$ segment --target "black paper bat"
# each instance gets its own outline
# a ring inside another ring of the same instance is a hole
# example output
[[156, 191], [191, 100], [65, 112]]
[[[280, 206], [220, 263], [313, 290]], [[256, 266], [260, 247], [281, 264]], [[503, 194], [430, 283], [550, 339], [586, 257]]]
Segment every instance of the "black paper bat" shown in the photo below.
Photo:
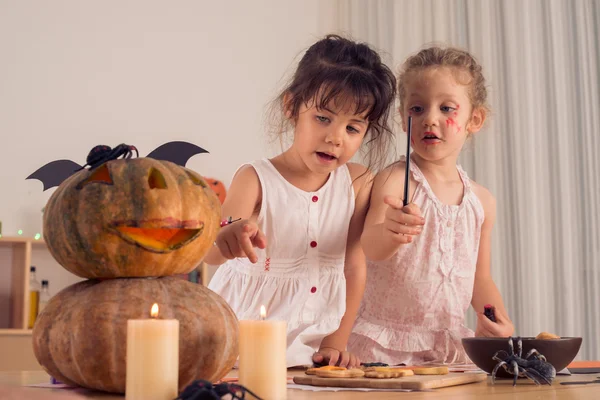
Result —
[[185, 166], [187, 162], [192, 156], [202, 153], [209, 153], [204, 149], [199, 147], [191, 143], [179, 141], [172, 141], [164, 144], [158, 147], [147, 155], [147, 157], [159, 160], [163, 160], [170, 161], [181, 166]]
[[[58, 186], [65, 180], [82, 168], [82, 166], [70, 160], [63, 159], [56, 160], [46, 164], [31, 174], [25, 179], [35, 179], [40, 180], [43, 184], [43, 192], [53, 187]], [[197, 154], [208, 153], [208, 151], [200, 147], [188, 142], [178, 141], [174, 141], [163, 144], [149, 153], [147, 157], [159, 160], [169, 161], [184, 167], [190, 158]]]

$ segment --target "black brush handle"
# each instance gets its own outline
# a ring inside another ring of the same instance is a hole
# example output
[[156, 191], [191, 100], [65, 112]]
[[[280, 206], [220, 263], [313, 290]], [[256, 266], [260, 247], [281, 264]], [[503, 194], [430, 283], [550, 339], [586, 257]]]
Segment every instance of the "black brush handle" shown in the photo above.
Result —
[[404, 193], [403, 204], [405, 207], [408, 203], [409, 190], [410, 162], [411, 137], [412, 120], [412, 116], [408, 117], [407, 137], [406, 160], [405, 176], [404, 189]]
[[484, 308], [484, 315], [493, 322], [497, 322], [496, 319], [494, 311], [494, 307], [488, 304]]

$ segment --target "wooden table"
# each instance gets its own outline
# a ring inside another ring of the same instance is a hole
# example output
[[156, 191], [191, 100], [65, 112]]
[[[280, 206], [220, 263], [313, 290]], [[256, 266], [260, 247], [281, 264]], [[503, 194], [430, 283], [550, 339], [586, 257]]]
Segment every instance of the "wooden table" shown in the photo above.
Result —
[[[351, 400], [372, 399], [382, 400], [397, 399], [451, 399], [456, 400], [497, 399], [522, 399], [563, 400], [570, 399], [585, 400], [600, 399], [600, 384], [576, 385], [561, 385], [560, 382], [569, 381], [588, 381], [596, 379], [600, 374], [582, 374], [569, 376], [558, 376], [552, 386], [537, 386], [528, 380], [520, 379], [516, 387], [512, 387], [512, 380], [499, 380], [493, 386], [489, 377], [487, 381], [460, 386], [437, 389], [431, 392], [355, 392], [349, 391], [327, 392], [317, 392], [292, 389], [288, 389], [288, 400], [337, 399]], [[2, 390], [9, 386], [22, 386], [30, 384], [49, 382], [49, 376], [43, 371], [19, 371], [17, 372], [0, 372], [0, 398], [5, 399], [2, 395]], [[72, 390], [56, 390], [40, 388], [23, 388], [24, 393], [17, 397], [8, 398], [12, 400], [45, 399], [52, 391], [54, 395], [70, 393]], [[79, 395], [86, 399], [101, 399], [106, 400], [119, 399], [123, 400], [125, 396], [120, 396], [101, 393], [87, 392]], [[303, 374], [303, 371], [290, 371], [289, 375]], [[235, 376], [237, 372], [233, 372], [228, 376]]]

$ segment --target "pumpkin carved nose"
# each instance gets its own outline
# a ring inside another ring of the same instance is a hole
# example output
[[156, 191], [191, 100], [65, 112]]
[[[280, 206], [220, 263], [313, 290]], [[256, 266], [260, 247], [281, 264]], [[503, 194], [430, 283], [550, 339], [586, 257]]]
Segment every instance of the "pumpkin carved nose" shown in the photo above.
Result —
[[153, 189], [166, 189], [167, 185], [164, 176], [155, 168], [151, 168], [150, 171], [148, 178], [148, 183], [150, 188]]

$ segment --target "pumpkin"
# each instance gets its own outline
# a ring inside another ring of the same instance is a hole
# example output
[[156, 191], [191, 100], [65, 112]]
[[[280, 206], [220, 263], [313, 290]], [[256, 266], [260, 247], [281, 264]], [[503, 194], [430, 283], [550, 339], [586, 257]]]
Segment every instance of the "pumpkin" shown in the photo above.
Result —
[[179, 358], [179, 383], [180, 391], [196, 379], [203, 379], [214, 382], [225, 376], [234, 365], [238, 355], [238, 326], [235, 314], [224, 300], [206, 287], [173, 277], [83, 281], [67, 287], [52, 298], [39, 316], [32, 333], [34, 355], [38, 361], [51, 376], [62, 382], [92, 389], [116, 393], [124, 393], [126, 380], [126, 361], [127, 319], [148, 319], [153, 303], [159, 304], [159, 318], [178, 319], [180, 323]]
[[221, 204], [223, 204], [225, 200], [226, 196], [226, 189], [224, 184], [220, 181], [212, 178], [204, 177], [204, 178], [207, 183], [213, 190], [219, 199]]
[[91, 170], [83, 169], [62, 182], [49, 199], [44, 212], [44, 238], [51, 254], [65, 269], [83, 278], [103, 278], [161, 276], [190, 273], [198, 265], [215, 240], [220, 225], [221, 205], [216, 195], [199, 174], [169, 161], [156, 160], [151, 158], [133, 158], [107, 161]]

